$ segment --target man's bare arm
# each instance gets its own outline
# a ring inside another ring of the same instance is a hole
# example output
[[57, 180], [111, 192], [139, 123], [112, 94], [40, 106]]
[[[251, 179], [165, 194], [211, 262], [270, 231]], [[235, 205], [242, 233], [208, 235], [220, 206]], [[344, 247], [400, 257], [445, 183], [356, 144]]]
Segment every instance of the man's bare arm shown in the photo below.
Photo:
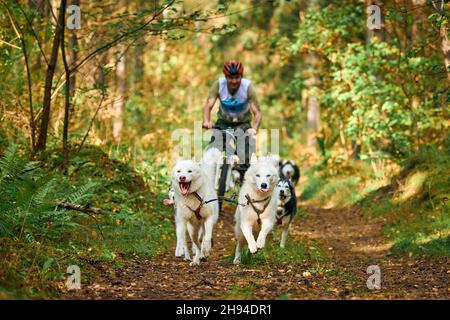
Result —
[[250, 104], [250, 107], [253, 114], [254, 115], [253, 124], [252, 128], [256, 131], [257, 131], [260, 125], [262, 118], [262, 116], [259, 105], [257, 101], [258, 100], [252, 100]]
[[209, 97], [203, 109], [203, 127], [206, 128], [210, 129], [212, 128], [212, 124], [210, 119], [211, 117], [211, 112], [217, 99], [218, 98]]

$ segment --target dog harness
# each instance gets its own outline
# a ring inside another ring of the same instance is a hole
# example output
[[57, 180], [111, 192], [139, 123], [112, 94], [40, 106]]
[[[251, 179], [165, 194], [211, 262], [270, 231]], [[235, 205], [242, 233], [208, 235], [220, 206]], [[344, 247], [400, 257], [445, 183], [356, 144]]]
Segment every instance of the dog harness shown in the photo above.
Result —
[[[258, 219], [257, 221], [259, 225], [261, 225], [261, 221], [260, 216], [265, 210], [270, 202], [271, 197], [268, 197], [264, 199], [258, 200], [251, 199], [250, 195], [246, 193], [245, 197], [247, 200], [247, 204], [245, 205], [251, 205], [252, 209], [254, 210], [258, 217]], [[264, 205], [262, 209], [259, 209], [254, 206], [254, 203], [257, 203], [266, 201], [267, 200], [268, 200], [266, 204]]]
[[[282, 223], [282, 219], [290, 214], [286, 213], [284, 214], [280, 216], [279, 217], [277, 213], [276, 217], [277, 221], [276, 222], [277, 225], [281, 225]], [[284, 207], [283, 210], [284, 212]]]
[[[200, 211], [204, 204], [206, 204], [211, 201], [205, 202], [204, 202], [200, 195], [196, 192], [193, 192], [195, 193], [191, 193], [200, 201], [200, 204], [196, 210], [194, 210], [188, 206], [186, 205], [187, 208], [193, 212], [198, 220], [201, 220], [202, 218], [201, 214], [200, 216]], [[214, 242], [212, 237], [211, 240], [211, 247], [214, 247]]]
[[193, 212], [198, 220], [201, 220], [202, 218], [201, 214], [200, 216], [200, 211], [204, 204], [204, 202], [203, 200], [197, 192], [193, 192], [192, 194], [200, 201], [200, 203], [197, 209], [194, 210], [187, 205], [186, 206], [187, 208]]
[[[281, 225], [282, 224], [282, 220], [284, 217], [288, 215], [289, 214], [284, 212], [286, 212], [284, 205], [280, 206], [278, 206], [276, 217], [277, 221], [276, 222], [277, 225]], [[287, 197], [285, 196], [280, 196], [281, 200], [283, 200]], [[281, 216], [277, 213], [280, 211], [282, 212]], [[281, 198], [282, 197], [284, 198]]]

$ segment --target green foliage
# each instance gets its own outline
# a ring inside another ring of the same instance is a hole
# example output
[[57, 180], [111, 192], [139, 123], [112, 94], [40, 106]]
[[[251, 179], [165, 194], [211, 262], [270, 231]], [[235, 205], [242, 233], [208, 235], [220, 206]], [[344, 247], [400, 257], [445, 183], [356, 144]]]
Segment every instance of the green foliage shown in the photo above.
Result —
[[396, 254], [438, 255], [450, 255], [449, 235], [450, 229], [450, 214], [448, 204], [448, 199], [450, 195], [450, 187], [448, 181], [450, 162], [450, 154], [447, 149], [439, 150], [432, 146], [422, 146], [417, 155], [406, 160], [404, 169], [398, 176], [393, 178], [391, 184], [368, 195], [361, 203], [364, 214], [369, 217], [380, 216], [387, 218], [389, 222], [383, 227], [383, 231], [394, 243], [390, 251]]
[[[263, 115], [262, 128], [281, 128], [281, 155], [313, 166], [302, 189], [301, 199], [322, 205], [345, 206], [359, 203], [367, 217], [384, 217], [390, 222], [382, 229], [395, 243], [392, 249], [394, 253], [448, 254], [448, 187], [450, 138], [448, 134], [448, 84], [439, 45], [439, 29], [448, 24], [448, 7], [438, 14], [430, 5], [404, 9], [391, 0], [385, 3], [385, 24], [388, 38], [367, 43], [366, 2], [324, 0], [312, 1], [220, 1], [199, 7], [195, 1], [177, 1], [164, 14], [87, 63], [78, 73], [70, 117], [69, 142], [71, 149], [66, 176], [58, 172], [65, 165], [60, 148], [62, 99], [61, 78], [55, 77], [53, 85], [52, 113], [47, 152], [37, 155], [41, 162], [30, 162], [23, 146], [30, 145], [28, 89], [21, 43], [8, 18], [8, 7], [23, 33], [32, 72], [33, 109], [36, 120], [41, 117], [43, 83], [47, 66], [41, 54], [49, 57], [55, 27], [40, 17], [34, 5], [19, 1], [8, 1], [0, 7], [0, 93], [0, 241], [0, 297], [47, 297], [63, 289], [55, 287], [64, 281], [65, 266], [78, 263], [89, 277], [99, 264], [118, 266], [133, 258], [151, 258], [167, 250], [173, 241], [172, 212], [160, 204], [169, 183], [169, 153], [174, 144], [170, 135], [176, 128], [191, 128], [192, 120], [199, 120], [209, 85], [221, 75], [220, 68], [224, 59], [240, 58], [245, 66], [245, 76], [255, 83]], [[125, 9], [120, 1], [108, 3], [85, 3], [83, 32], [73, 49], [68, 42], [68, 52], [77, 51], [78, 60], [148, 22], [156, 11], [170, 2], [162, 0], [142, 7], [130, 2]], [[309, 259], [320, 261], [323, 254], [298, 241], [292, 241], [283, 252], [274, 242], [255, 256], [245, 253], [242, 261], [249, 265], [304, 262]], [[308, 102], [313, 96], [320, 103], [320, 131], [314, 133], [322, 160], [317, 160], [302, 145], [311, 129], [307, 125]], [[111, 138], [111, 119], [116, 117], [106, 105], [121, 98], [126, 99], [121, 117], [124, 123], [119, 142]], [[111, 214], [95, 216], [57, 208], [60, 201], [99, 206]], [[371, 169], [384, 161], [402, 164], [405, 170], [396, 177], [405, 187], [391, 183], [386, 186], [387, 171]], [[117, 58], [125, 56], [126, 93], [117, 93]], [[75, 147], [83, 137], [103, 93], [106, 97], [85, 144], [78, 154]], [[252, 283], [233, 288], [237, 296], [251, 297]], [[351, 161], [356, 145], [360, 161]], [[55, 74], [62, 74], [62, 64], [59, 58]], [[32, 20], [34, 34], [28, 25], [27, 17]], [[6, 149], [9, 140], [17, 144]], [[104, 151], [91, 145], [103, 145]]]
[[[241, 262], [243, 265], [257, 267], [259, 266], [281, 264], [279, 265], [292, 264], [299, 264], [307, 262], [312, 262], [319, 265], [326, 257], [317, 243], [312, 242], [308, 242], [303, 239], [300, 241], [291, 237], [288, 238], [285, 248], [280, 248], [279, 243], [279, 236], [276, 241], [273, 237], [269, 237], [264, 249], [259, 251], [255, 254], [251, 254], [247, 247], [245, 245], [241, 258]], [[232, 256], [225, 258], [231, 261], [233, 257]], [[275, 230], [272, 235], [274, 236]]]
[[390, 250], [392, 253], [402, 255], [412, 253], [415, 255], [436, 255], [436, 256], [445, 254], [446, 256], [450, 255], [450, 236], [442, 237], [430, 240], [428, 239], [425, 243], [421, 244], [414, 242], [408, 239], [399, 240], [394, 244]]
[[256, 288], [256, 283], [253, 281], [249, 281], [249, 283], [241, 284], [235, 284], [230, 287], [227, 291], [223, 298], [226, 299], [235, 300], [239, 299], [240, 300], [254, 300], [253, 292]]
[[357, 142], [362, 148], [362, 153], [371, 158], [383, 158], [404, 159], [412, 155], [423, 139], [428, 139], [435, 131], [446, 127], [445, 116], [445, 105], [442, 109], [442, 98], [446, 95], [445, 80], [436, 87], [436, 67], [442, 64], [438, 55], [425, 53], [422, 44], [405, 51], [397, 41], [383, 42], [375, 40], [368, 44], [364, 43], [366, 28], [364, 6], [355, 3], [343, 5], [332, 2], [320, 11], [313, 7], [307, 10], [304, 23], [300, 25], [296, 34], [296, 41], [288, 48], [294, 55], [315, 55], [320, 62], [320, 70], [307, 70], [292, 79], [292, 85], [315, 74], [321, 76], [317, 91], [321, 106], [321, 119], [324, 126], [323, 131], [324, 138], [333, 136], [337, 127], [343, 123], [343, 131], [349, 140]]
[[[145, 184], [140, 175], [127, 165], [111, 159], [97, 147], [85, 146], [78, 156], [74, 157], [69, 167], [69, 177], [64, 176], [50, 166], [58, 167], [62, 160], [55, 156], [53, 162], [41, 163], [27, 161], [20, 153], [21, 149], [13, 145], [7, 149], [0, 159], [0, 236], [2, 243], [0, 255], [6, 258], [0, 262], [0, 297], [18, 298], [55, 296], [64, 291], [65, 269], [72, 264], [79, 265], [85, 275], [95, 274], [95, 265], [104, 264], [114, 267], [122, 265], [124, 261], [137, 258], [151, 258], [168, 250], [172, 243], [173, 237], [172, 212], [162, 206], [163, 195], [156, 193], [156, 188], [146, 189]], [[93, 217], [85, 213], [60, 209], [56, 204], [63, 201], [83, 205], [88, 204], [108, 210], [109, 214]], [[151, 175], [156, 174], [157, 170], [148, 165], [149, 175], [148, 181], [152, 181]], [[49, 151], [50, 159], [54, 153], [59, 154], [60, 150]]]
[[72, 219], [71, 215], [64, 210], [57, 207], [58, 202], [65, 201], [76, 203], [92, 198], [93, 190], [98, 186], [91, 182], [75, 187], [69, 186], [66, 181], [59, 180], [43, 171], [38, 163], [25, 161], [18, 155], [17, 146], [13, 145], [6, 150], [4, 155], [0, 160], [0, 210], [1, 214], [0, 227], [0, 237], [7, 236], [13, 237], [20, 241], [34, 242], [42, 236], [53, 237], [60, 233], [60, 228], [73, 228], [78, 226]]
[[345, 166], [341, 166], [337, 172], [331, 172], [327, 171], [324, 166], [317, 166], [303, 173], [308, 178], [302, 188], [300, 199], [323, 206], [329, 205], [337, 207], [344, 207], [352, 205], [360, 201], [366, 195], [374, 189], [379, 187], [382, 182], [377, 180], [370, 168], [368, 164], [360, 161], [347, 162]]

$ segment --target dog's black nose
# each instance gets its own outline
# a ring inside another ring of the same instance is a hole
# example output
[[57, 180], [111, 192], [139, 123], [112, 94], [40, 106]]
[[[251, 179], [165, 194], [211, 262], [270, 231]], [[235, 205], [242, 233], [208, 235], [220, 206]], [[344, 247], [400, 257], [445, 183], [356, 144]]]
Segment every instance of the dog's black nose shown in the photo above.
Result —
[[261, 188], [265, 189], [266, 187], [267, 189], [267, 184], [266, 183], [262, 183], [261, 186]]
[[284, 195], [285, 191], [284, 190], [280, 190], [280, 194], [283, 195]]
[[180, 176], [179, 178], [180, 182], [181, 180], [182, 182], [186, 180], [186, 177], [184, 176]]

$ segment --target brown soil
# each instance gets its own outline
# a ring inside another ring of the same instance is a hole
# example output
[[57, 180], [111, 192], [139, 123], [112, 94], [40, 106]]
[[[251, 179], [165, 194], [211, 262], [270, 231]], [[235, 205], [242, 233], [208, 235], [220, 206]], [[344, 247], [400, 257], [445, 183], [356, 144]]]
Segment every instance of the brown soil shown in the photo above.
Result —
[[[301, 241], [318, 241], [329, 258], [319, 263], [312, 261], [294, 263], [257, 266], [233, 265], [230, 257], [234, 251], [233, 228], [233, 208], [229, 206], [215, 228], [214, 245], [211, 256], [207, 261], [196, 267], [190, 267], [188, 262], [174, 256], [173, 251], [149, 261], [136, 261], [118, 270], [102, 270], [101, 275], [85, 284], [80, 291], [64, 296], [65, 299], [242, 299], [275, 299], [281, 296], [293, 299], [450, 299], [450, 266], [448, 258], [434, 258], [394, 257], [389, 254], [388, 249], [390, 245], [381, 234], [382, 219], [365, 219], [357, 206], [343, 209], [327, 209], [301, 204], [308, 214], [307, 218], [297, 217], [292, 228], [291, 236]], [[366, 283], [369, 276], [366, 272], [369, 265], [379, 265], [381, 273], [381, 290], [368, 290]], [[319, 271], [313, 273], [307, 272], [313, 268]]]

